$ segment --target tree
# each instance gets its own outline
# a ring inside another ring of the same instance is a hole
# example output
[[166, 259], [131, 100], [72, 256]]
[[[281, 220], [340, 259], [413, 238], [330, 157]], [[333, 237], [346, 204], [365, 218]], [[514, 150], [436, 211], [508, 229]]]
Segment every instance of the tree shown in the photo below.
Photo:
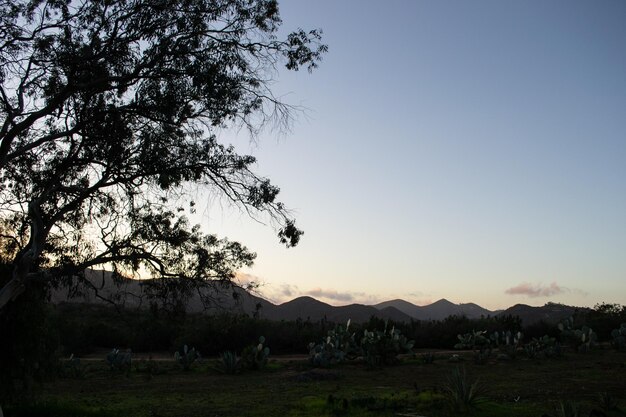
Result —
[[302, 233], [284, 205], [277, 200], [278, 188], [252, 170], [255, 159], [219, 142], [215, 132], [232, 125], [245, 126], [254, 133], [271, 119], [283, 122], [290, 117], [290, 108], [273, 96], [269, 85], [280, 64], [290, 70], [315, 69], [327, 47], [321, 43], [321, 32], [298, 30], [279, 40], [277, 34], [281, 21], [276, 0], [0, 0], [0, 252], [11, 273], [0, 279], [0, 309], [23, 292], [30, 281], [65, 285], [87, 268], [108, 265], [117, 277], [143, 268], [156, 278], [185, 278], [186, 280], [154, 280], [158, 282], [183, 282], [193, 286], [232, 281], [235, 269], [252, 263], [255, 255], [238, 243], [203, 234], [199, 227], [190, 225], [184, 214], [195, 206], [185, 192], [189, 184], [202, 184], [255, 216], [268, 216], [278, 231], [279, 240], [289, 247], [297, 244]]

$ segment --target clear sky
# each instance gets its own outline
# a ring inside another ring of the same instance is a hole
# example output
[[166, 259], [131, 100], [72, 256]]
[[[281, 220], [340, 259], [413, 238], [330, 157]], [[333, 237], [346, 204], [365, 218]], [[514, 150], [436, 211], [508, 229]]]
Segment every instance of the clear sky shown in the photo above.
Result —
[[265, 283], [260, 292], [275, 302], [306, 294], [333, 304], [372, 303], [399, 297], [420, 305], [444, 298], [454, 302], [475, 302], [487, 308], [504, 308], [519, 302], [540, 306], [549, 301], [592, 306], [601, 301], [626, 304], [626, 1], [362, 1], [284, 1], [280, 2], [284, 30], [322, 27], [329, 52], [314, 74], [280, 72], [273, 90], [289, 103], [309, 108], [296, 119], [291, 132], [279, 136], [268, 130], [254, 145], [240, 135], [223, 134], [223, 140], [236, 142], [240, 151], [258, 156], [258, 171], [281, 188], [281, 200], [291, 207], [305, 233], [299, 246], [288, 250], [279, 244], [274, 231], [229, 208], [210, 207], [201, 219], [206, 230], [241, 241], [258, 254], [256, 265], [245, 272]]

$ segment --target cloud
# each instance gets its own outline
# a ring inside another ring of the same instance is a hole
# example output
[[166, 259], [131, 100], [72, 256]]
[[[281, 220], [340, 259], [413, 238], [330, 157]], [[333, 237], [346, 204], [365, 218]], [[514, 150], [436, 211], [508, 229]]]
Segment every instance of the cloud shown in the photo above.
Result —
[[[346, 292], [340, 292], [336, 290], [330, 289], [315, 288], [306, 292], [305, 294], [313, 297], [324, 298], [337, 301], [344, 302], [350, 302], [354, 301], [355, 295], [354, 293]], [[359, 293], [358, 295], [365, 295]]]
[[548, 297], [568, 292], [571, 292], [568, 288], [560, 286], [555, 282], [552, 282], [549, 286], [545, 286], [541, 284], [533, 284], [525, 282], [505, 290], [505, 294], [516, 295], [525, 295], [532, 298], [541, 297]]

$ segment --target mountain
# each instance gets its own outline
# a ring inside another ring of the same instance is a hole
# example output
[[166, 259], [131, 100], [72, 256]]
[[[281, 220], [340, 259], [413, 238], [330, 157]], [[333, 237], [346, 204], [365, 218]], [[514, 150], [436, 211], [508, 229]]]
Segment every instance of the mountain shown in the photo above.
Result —
[[[237, 286], [223, 286], [217, 285], [194, 293], [187, 301], [186, 312], [212, 314], [226, 312], [253, 315], [272, 320], [294, 320], [299, 319], [317, 321], [324, 318], [334, 322], [345, 322], [349, 319], [356, 323], [368, 321], [372, 316], [397, 321], [410, 321], [411, 317], [392, 307], [381, 309], [359, 304], [335, 307], [310, 297], [300, 297], [280, 305], [276, 305]], [[133, 309], [149, 308], [150, 302], [148, 287], [152, 280], [123, 279], [119, 283], [113, 280], [111, 272], [87, 270], [85, 274], [87, 287], [78, 289], [51, 289], [51, 302], [57, 304], [61, 302], [110, 305], [110, 300], [123, 307]], [[209, 300], [211, 307], [207, 309], [203, 300]]]
[[492, 315], [495, 313], [483, 308], [474, 303], [460, 304], [455, 304], [445, 299], [441, 299], [429, 305], [423, 306], [418, 306], [401, 299], [397, 299], [377, 304], [374, 307], [381, 309], [391, 307], [395, 308], [415, 319], [420, 320], [441, 320], [452, 315], [464, 315], [470, 318], [478, 318], [482, 316]]
[[368, 306], [360, 304], [354, 304], [343, 306], [333, 306], [322, 302], [308, 296], [304, 296], [276, 306], [265, 311], [260, 311], [260, 316], [270, 319], [277, 320], [294, 320], [298, 318], [305, 320], [317, 321], [325, 318], [330, 321], [337, 322], [345, 322], [349, 319], [355, 322], [366, 322], [373, 316], [385, 319], [390, 319], [396, 321], [410, 321], [411, 317], [392, 307], [386, 308], [380, 310], [372, 306]]
[[[523, 325], [533, 324], [542, 320], [551, 323], [555, 323], [573, 314], [578, 308], [550, 302], [540, 307], [518, 304], [501, 311], [491, 311], [473, 303], [456, 304], [444, 299], [425, 306], [418, 306], [401, 299], [390, 300], [372, 306], [357, 304], [342, 306], [333, 306], [307, 296], [302, 297], [277, 305], [236, 286], [229, 285], [223, 286], [217, 285], [194, 293], [187, 301], [186, 310], [191, 313], [202, 313], [213, 314], [223, 312], [239, 313], [271, 320], [284, 320], [289, 321], [299, 319], [317, 321], [324, 318], [337, 323], [345, 322], [349, 319], [356, 323], [368, 321], [372, 316], [402, 322], [413, 320], [442, 320], [451, 315], [464, 315], [470, 318], [478, 318], [482, 316], [510, 315], [521, 317]], [[150, 304], [149, 289], [150, 280], [125, 279], [118, 282], [113, 281], [111, 272], [87, 270], [85, 274], [88, 285], [81, 289], [51, 289], [51, 303], [63, 303], [110, 304], [110, 300], [126, 308], [148, 308]], [[203, 300], [208, 300], [211, 307], [207, 309]]]
[[550, 324], [554, 324], [564, 319], [573, 315], [576, 310], [581, 308], [554, 303], [548, 303], [543, 306], [535, 307], [523, 304], [517, 304], [499, 313], [499, 315], [507, 315], [518, 316], [522, 321], [522, 325], [527, 326], [542, 321]]

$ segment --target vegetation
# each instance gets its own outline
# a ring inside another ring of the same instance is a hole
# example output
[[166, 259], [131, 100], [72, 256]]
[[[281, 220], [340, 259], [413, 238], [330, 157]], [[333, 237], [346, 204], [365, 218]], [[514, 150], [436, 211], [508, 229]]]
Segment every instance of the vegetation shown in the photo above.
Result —
[[271, 358], [264, 369], [239, 375], [227, 375], [215, 369], [210, 360], [197, 364], [187, 373], [174, 360], [159, 361], [160, 369], [149, 376], [137, 358], [133, 360], [133, 369], [128, 375], [110, 371], [102, 357], [81, 359], [89, 364], [83, 378], [63, 377], [47, 382], [36, 400], [2, 405], [6, 416], [66, 416], [120, 416], [124, 415], [173, 417], [190, 415], [253, 416], [279, 415], [304, 417], [323, 416], [385, 416], [408, 415], [435, 416], [538, 417], [545, 414], [554, 417], [561, 416], [561, 404], [573, 403], [581, 416], [587, 417], [593, 409], [600, 410], [610, 417], [625, 417], [626, 386], [622, 376], [626, 358], [623, 352], [608, 348], [595, 350], [583, 355], [571, 351], [563, 360], [528, 359], [521, 357], [516, 360], [477, 365], [471, 360], [471, 352], [459, 352], [464, 359], [462, 366], [442, 360], [427, 365], [409, 356], [400, 359], [395, 366], [372, 370], [358, 362], [347, 362], [329, 369], [312, 368], [304, 356], [299, 359]]
[[[134, 274], [141, 268], [156, 278], [184, 278], [175, 296], [184, 295], [196, 286], [230, 282], [236, 269], [252, 263], [255, 255], [238, 243], [216, 238], [189, 224], [183, 213], [194, 210], [195, 202], [184, 193], [188, 185], [200, 185], [254, 215], [268, 216], [278, 228], [279, 240], [288, 246], [296, 245], [302, 233], [282, 202], [276, 200], [280, 189], [252, 171], [254, 157], [237, 154], [233, 147], [219, 142], [216, 132], [223, 127], [244, 125], [255, 133], [270, 119], [288, 124], [291, 108], [272, 96], [271, 77], [282, 63], [288, 70], [315, 69], [325, 49], [318, 30], [292, 32], [282, 39], [277, 36], [281, 21], [277, 3], [272, 0], [230, 0], [98, 1], [78, 0], [40, 1], [0, 1], [0, 184], [1, 250], [12, 272], [0, 288], [0, 310], [23, 293], [27, 281], [43, 281], [58, 285], [87, 284], [82, 273], [87, 268], [107, 264], [117, 275]], [[167, 296], [176, 280], [155, 281], [154, 295]]]

